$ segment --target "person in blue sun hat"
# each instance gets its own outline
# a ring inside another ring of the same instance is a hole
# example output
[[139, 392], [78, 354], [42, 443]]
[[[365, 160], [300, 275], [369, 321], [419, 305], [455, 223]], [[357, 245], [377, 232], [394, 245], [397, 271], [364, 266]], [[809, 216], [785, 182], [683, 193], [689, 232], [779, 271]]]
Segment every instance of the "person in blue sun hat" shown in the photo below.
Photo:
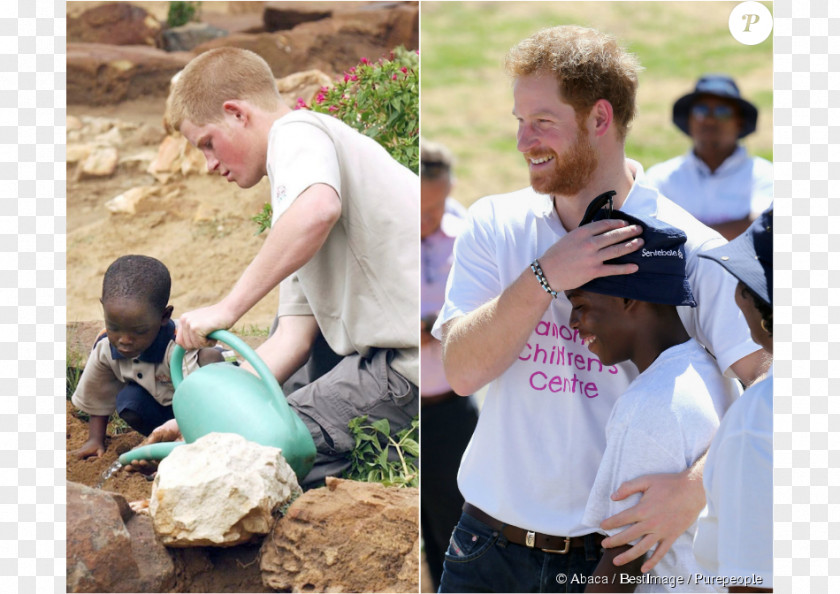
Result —
[[[751, 385], [727, 412], [709, 450], [703, 478], [707, 504], [699, 519], [694, 544], [695, 555], [705, 573], [737, 581], [734, 585], [750, 588], [754, 591], [771, 591], [773, 582], [773, 456], [773, 370], [772, 365], [765, 377]], [[747, 320], [754, 341], [772, 356], [773, 346], [773, 212], [771, 208], [760, 216], [746, 232], [732, 241], [700, 256], [716, 262], [739, 280], [733, 298]]]
[[727, 239], [732, 239], [745, 230], [752, 221], [772, 204], [773, 190], [772, 163], [758, 156], [750, 156], [740, 140], [756, 131], [758, 110], [754, 104], [743, 98], [737, 84], [730, 76], [719, 74], [706, 74], [697, 81], [694, 91], [679, 98], [673, 106], [672, 122], [684, 133], [692, 139], [692, 146], [687, 153], [650, 167], [646, 173], [647, 181], [702, 222], [718, 231]]

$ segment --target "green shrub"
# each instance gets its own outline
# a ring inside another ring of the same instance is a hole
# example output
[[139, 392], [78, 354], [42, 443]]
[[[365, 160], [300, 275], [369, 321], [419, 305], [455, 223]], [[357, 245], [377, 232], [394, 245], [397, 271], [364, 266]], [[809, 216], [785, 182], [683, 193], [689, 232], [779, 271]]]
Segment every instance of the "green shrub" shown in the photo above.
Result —
[[169, 8], [167, 18], [167, 26], [170, 28], [182, 26], [193, 20], [196, 14], [199, 2], [173, 1], [169, 3]]
[[[400, 47], [393, 51], [389, 60], [381, 59], [375, 63], [363, 57], [357, 65], [351, 68], [331, 87], [323, 87], [310, 106], [299, 98], [297, 107], [331, 115], [378, 142], [386, 149], [393, 158], [416, 173], [419, 163], [419, 53]], [[259, 226], [258, 234], [269, 228], [271, 223], [271, 206], [267, 203], [261, 212], [251, 219]]]

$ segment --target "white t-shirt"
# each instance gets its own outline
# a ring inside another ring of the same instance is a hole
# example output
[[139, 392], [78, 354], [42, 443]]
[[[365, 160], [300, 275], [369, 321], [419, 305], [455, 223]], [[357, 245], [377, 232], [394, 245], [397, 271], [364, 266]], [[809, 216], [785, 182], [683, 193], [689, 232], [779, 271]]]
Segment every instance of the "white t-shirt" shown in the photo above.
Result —
[[[665, 350], [649, 367], [632, 382], [625, 393], [618, 398], [606, 426], [606, 449], [587, 503], [583, 521], [590, 525], [597, 525], [607, 518], [633, 506], [640, 500], [642, 494], [635, 494], [621, 501], [614, 501], [609, 498], [622, 483], [646, 474], [682, 472], [691, 466], [707, 449], [720, 423], [716, 409], [737, 397], [737, 391], [730, 381], [721, 376], [712, 357], [694, 339]], [[693, 540], [696, 524], [677, 539], [669, 551], [650, 573], [651, 578], [638, 586], [636, 592], [708, 592], [721, 591], [709, 585], [695, 583], [694, 577], [700, 570], [694, 558]], [[680, 581], [658, 581], [666, 577], [678, 577]], [[623, 528], [603, 532], [612, 535], [621, 532]]]
[[[638, 374], [631, 362], [606, 367], [584, 347], [576, 331], [569, 328], [570, 304], [563, 294], [553, 301], [533, 331], [517, 361], [489, 385], [476, 429], [459, 469], [459, 487], [466, 500], [497, 519], [515, 526], [554, 535], [575, 536], [593, 532], [595, 527], [582, 522], [584, 507], [605, 447], [604, 428], [614, 402]], [[432, 332], [439, 338], [441, 324], [471, 312], [498, 295], [566, 232], [548, 195], [537, 194], [530, 187], [510, 194], [482, 198], [471, 207], [467, 226], [456, 241], [454, 265], [447, 284], [447, 300]], [[698, 250], [722, 245], [725, 240], [654, 190], [636, 180], [622, 209], [632, 214], [654, 216], [686, 232], [687, 271], [698, 308], [677, 308], [688, 332], [713, 352], [721, 370], [759, 348], [751, 341], [748, 328], [733, 299], [736, 280], [717, 264], [697, 257]], [[641, 180], [642, 168], [637, 162], [628, 161]]]
[[732, 583], [770, 589], [773, 582], [773, 374], [772, 368], [766, 378], [747, 389], [726, 414], [709, 450], [703, 480], [706, 493], [707, 506], [699, 517], [694, 549], [698, 563], [706, 574], [730, 578], [760, 576], [762, 583]]
[[690, 150], [685, 154], [653, 166], [646, 173], [647, 183], [681, 206], [706, 225], [714, 225], [751, 216], [756, 217], [771, 206], [773, 198], [773, 168], [772, 163], [760, 157], [750, 157], [743, 146], [739, 146], [714, 172]]
[[279, 315], [314, 315], [321, 331], [332, 350], [341, 355], [357, 353], [367, 357], [372, 348], [392, 348], [397, 350], [391, 366], [414, 384], [419, 384], [419, 256], [417, 247], [419, 243], [419, 177], [392, 158], [383, 147], [335, 118], [306, 110], [296, 110], [278, 119], [270, 129], [267, 158], [267, 170], [271, 186], [273, 217], [275, 222], [299, 195], [314, 184], [327, 184], [335, 190], [341, 201], [341, 216], [318, 252], [294, 274], [280, 284]]

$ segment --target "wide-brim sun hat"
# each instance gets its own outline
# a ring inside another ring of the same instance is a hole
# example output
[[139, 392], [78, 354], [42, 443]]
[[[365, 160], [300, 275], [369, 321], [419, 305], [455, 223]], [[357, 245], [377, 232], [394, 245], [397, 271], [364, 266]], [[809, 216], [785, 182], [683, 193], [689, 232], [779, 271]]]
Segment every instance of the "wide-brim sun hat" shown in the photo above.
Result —
[[685, 95], [676, 101], [673, 107], [673, 122], [681, 131], [690, 136], [688, 124], [691, 108], [699, 96], [708, 95], [728, 99], [734, 101], [738, 104], [742, 123], [738, 138], [743, 138], [756, 130], [758, 111], [755, 105], [742, 98], [738, 86], [731, 77], [719, 74], [709, 74], [702, 77], [697, 81], [694, 92]]
[[718, 263], [745, 285], [767, 305], [772, 307], [773, 275], [773, 232], [772, 228], [773, 212], [772, 207], [758, 217], [745, 232], [724, 245], [698, 255], [702, 258], [706, 258]]

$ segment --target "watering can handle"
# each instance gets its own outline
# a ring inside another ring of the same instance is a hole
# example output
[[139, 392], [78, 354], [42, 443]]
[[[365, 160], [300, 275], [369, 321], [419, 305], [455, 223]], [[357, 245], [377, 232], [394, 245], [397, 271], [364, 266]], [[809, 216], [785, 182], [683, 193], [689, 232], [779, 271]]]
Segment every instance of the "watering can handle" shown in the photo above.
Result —
[[[285, 397], [276, 379], [262, 359], [241, 339], [227, 330], [216, 330], [206, 335], [211, 339], [217, 340], [226, 344], [242, 355], [249, 364], [255, 369], [262, 380], [268, 387], [271, 392], [281, 403], [286, 404]], [[173, 385], [175, 390], [183, 380], [182, 364], [185, 351], [180, 345], [176, 345], [172, 353], [170, 364], [170, 369]]]

